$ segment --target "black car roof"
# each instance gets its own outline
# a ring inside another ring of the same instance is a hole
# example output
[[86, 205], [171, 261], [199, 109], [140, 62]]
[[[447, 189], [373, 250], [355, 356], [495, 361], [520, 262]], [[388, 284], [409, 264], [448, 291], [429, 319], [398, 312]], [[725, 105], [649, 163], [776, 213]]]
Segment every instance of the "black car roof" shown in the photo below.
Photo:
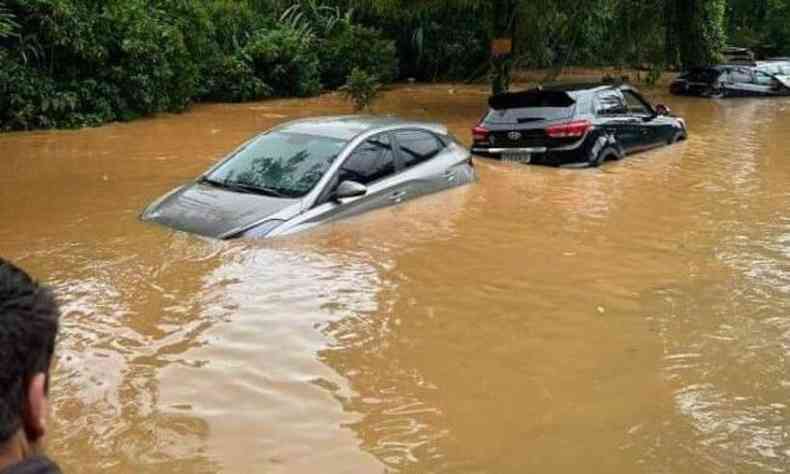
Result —
[[615, 89], [620, 90], [630, 90], [638, 92], [636, 88], [624, 82], [619, 83], [607, 82], [569, 82], [567, 83], [553, 83], [521, 91], [509, 92], [491, 96], [489, 99], [489, 107], [500, 110], [505, 109], [517, 108], [521, 107], [520, 103], [522, 99], [540, 92], [557, 95], [557, 102], [561, 105], [563, 96], [567, 100], [569, 105], [579, 100], [581, 96], [599, 91]]

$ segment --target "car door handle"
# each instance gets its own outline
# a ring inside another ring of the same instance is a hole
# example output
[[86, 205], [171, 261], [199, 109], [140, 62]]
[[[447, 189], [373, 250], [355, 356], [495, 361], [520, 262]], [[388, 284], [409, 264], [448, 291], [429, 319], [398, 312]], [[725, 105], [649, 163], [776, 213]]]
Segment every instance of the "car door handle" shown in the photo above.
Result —
[[390, 195], [390, 200], [394, 202], [401, 202], [405, 197], [407, 192], [401, 191], [400, 192], [396, 192]]
[[449, 182], [454, 182], [457, 178], [455, 172], [451, 170], [447, 170], [443, 175], [444, 178]]

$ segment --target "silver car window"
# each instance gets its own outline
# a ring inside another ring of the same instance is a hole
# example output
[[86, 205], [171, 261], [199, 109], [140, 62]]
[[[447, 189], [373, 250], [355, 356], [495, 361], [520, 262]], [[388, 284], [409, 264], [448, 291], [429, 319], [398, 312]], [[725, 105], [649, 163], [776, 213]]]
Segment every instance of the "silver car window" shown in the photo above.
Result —
[[367, 185], [394, 174], [396, 170], [394, 154], [388, 134], [381, 134], [370, 138], [357, 147], [340, 167], [338, 183], [346, 180], [355, 181], [362, 184]]
[[296, 133], [270, 132], [251, 141], [235, 153], [232, 157], [205, 177], [210, 180], [229, 185], [240, 185], [256, 188], [273, 190], [288, 197], [300, 197], [305, 195], [318, 183], [347, 143], [346, 141], [333, 138]]
[[414, 130], [396, 132], [395, 137], [402, 153], [405, 168], [411, 167], [431, 159], [440, 153], [443, 147], [440, 141], [433, 135], [427, 132]]

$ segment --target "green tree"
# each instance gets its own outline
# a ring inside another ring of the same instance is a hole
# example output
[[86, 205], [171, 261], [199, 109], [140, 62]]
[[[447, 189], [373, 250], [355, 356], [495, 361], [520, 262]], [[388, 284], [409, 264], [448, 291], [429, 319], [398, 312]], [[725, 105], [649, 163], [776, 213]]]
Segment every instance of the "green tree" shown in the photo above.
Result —
[[[371, 10], [379, 15], [400, 19], [407, 23], [415, 24], [414, 19], [440, 15], [447, 10], [463, 11], [476, 22], [482, 22], [486, 33], [485, 38], [486, 42], [498, 37], [509, 37], [513, 39], [517, 24], [516, 17], [521, 0], [375, 0], [347, 0], [346, 5], [354, 8]], [[492, 91], [496, 93], [508, 89], [510, 81], [510, 74], [513, 63], [513, 55], [497, 57], [489, 56], [489, 67], [492, 87]], [[420, 29], [416, 29], [412, 39], [416, 43], [422, 43], [424, 39], [423, 33]]]
[[[492, 91], [496, 93], [508, 89], [512, 67], [522, 65], [552, 68], [545, 80], [556, 78], [565, 66], [570, 64], [654, 66], [680, 63], [685, 66], [712, 62], [717, 59], [725, 40], [726, 0], [589, 0], [585, 2], [570, 2], [555, 0], [339, 0], [335, 3], [373, 12], [377, 18], [391, 16], [406, 25], [415, 18], [446, 16], [448, 11], [463, 11], [472, 22], [483, 27], [485, 48], [493, 38], [513, 38], [514, 50], [512, 55], [497, 57], [490, 55], [486, 65], [491, 81]], [[422, 40], [421, 31], [417, 31], [415, 38]]]
[[727, 33], [734, 45], [749, 47], [768, 55], [775, 55], [790, 54], [790, 0], [730, 0], [727, 13]]
[[[0, 0], [0, 129], [79, 126], [126, 119], [161, 111], [179, 111], [198, 100], [244, 101], [271, 96], [305, 96], [342, 85], [355, 67], [385, 83], [399, 77], [414, 77], [420, 80], [489, 78], [493, 93], [508, 90], [514, 68], [547, 68], [546, 81], [555, 79], [567, 65], [648, 67], [656, 78], [665, 65], [689, 67], [717, 61], [727, 38], [737, 45], [752, 46], [767, 54], [790, 53], [790, 0], [588, 0], [580, 3], [561, 0]], [[494, 57], [491, 52], [491, 39], [512, 38], [513, 53]]]
[[[720, 54], [726, 40], [725, 29], [725, 16], [727, 4], [725, 0], [667, 0], [668, 4], [666, 9], [667, 15], [665, 19], [668, 36], [672, 35], [672, 49], [667, 51], [668, 58], [678, 58], [680, 65], [686, 68], [714, 63], [721, 59]], [[671, 44], [669, 39], [666, 44]]]

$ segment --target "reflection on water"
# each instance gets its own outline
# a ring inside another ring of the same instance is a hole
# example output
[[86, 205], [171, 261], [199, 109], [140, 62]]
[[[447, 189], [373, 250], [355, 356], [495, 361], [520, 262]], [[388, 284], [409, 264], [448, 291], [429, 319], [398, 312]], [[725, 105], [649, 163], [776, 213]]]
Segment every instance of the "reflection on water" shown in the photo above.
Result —
[[[790, 351], [790, 162], [790, 101], [659, 99], [687, 118], [691, 128], [690, 141], [587, 171], [531, 167], [477, 160], [481, 183], [327, 226], [285, 240], [221, 243], [181, 234], [138, 222], [137, 213], [155, 197], [194, 176], [255, 133], [287, 119], [348, 111], [337, 96], [311, 100], [199, 106], [189, 113], [75, 132], [23, 133], [0, 136], [4, 170], [0, 178], [0, 251], [52, 284], [65, 305], [64, 329], [55, 373], [52, 453], [68, 471], [97, 472], [581, 472], [786, 472], [790, 463], [790, 377], [786, 370]], [[384, 95], [380, 110], [445, 122], [463, 140], [484, 109], [484, 88], [433, 86], [396, 89]]]

